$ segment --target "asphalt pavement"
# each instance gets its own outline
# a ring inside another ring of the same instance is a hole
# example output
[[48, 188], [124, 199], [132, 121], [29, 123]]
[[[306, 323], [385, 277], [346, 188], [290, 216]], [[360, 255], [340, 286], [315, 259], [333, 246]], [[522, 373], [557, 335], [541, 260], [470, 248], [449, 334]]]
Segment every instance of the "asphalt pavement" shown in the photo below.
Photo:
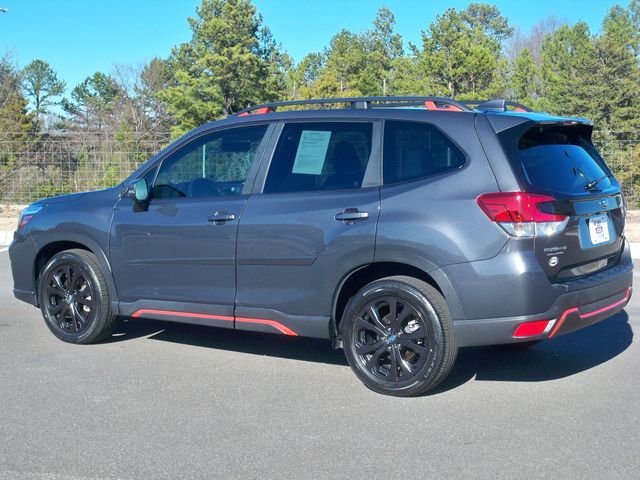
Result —
[[633, 334], [640, 331], [640, 295], [634, 296], [626, 311], [582, 331], [539, 344], [528, 351], [516, 352], [493, 348], [462, 349], [453, 372], [438, 390], [421, 398], [403, 399], [381, 396], [366, 389], [351, 372], [341, 351], [331, 351], [329, 342], [132, 319], [120, 322], [110, 342], [80, 347], [60, 342], [48, 331], [37, 309], [13, 299], [8, 254], [0, 251], [0, 479], [70, 480], [75, 479], [194, 479], [453, 478], [584, 478], [640, 479], [640, 350]]

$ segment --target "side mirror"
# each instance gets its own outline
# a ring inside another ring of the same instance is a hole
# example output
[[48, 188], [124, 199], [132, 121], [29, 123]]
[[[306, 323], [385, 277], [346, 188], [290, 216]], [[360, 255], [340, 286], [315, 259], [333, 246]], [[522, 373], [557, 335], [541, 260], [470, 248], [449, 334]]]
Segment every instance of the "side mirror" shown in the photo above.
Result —
[[136, 180], [129, 185], [125, 193], [125, 197], [133, 199], [136, 203], [144, 203], [148, 201], [149, 197], [148, 186], [146, 180], [143, 178]]

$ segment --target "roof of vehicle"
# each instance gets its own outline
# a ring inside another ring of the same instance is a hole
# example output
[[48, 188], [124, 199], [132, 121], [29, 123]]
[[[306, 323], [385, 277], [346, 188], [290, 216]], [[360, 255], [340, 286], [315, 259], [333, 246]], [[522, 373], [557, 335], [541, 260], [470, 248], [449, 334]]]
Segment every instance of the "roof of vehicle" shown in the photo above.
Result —
[[591, 125], [590, 121], [583, 118], [561, 117], [542, 112], [536, 112], [519, 103], [504, 99], [458, 101], [452, 98], [427, 96], [379, 96], [377, 97], [352, 97], [297, 100], [267, 103], [250, 106], [229, 117], [230, 119], [278, 113], [277, 118], [306, 118], [320, 114], [327, 116], [371, 116], [371, 110], [376, 110], [376, 116], [385, 117], [391, 112], [396, 113], [409, 110], [427, 112], [487, 114], [498, 131], [511, 125], [529, 121], [537, 123], [557, 123]]
[[[452, 118], [451, 115], [486, 115], [496, 133], [526, 123], [581, 125], [593, 125], [589, 120], [569, 117], [559, 117], [541, 112], [535, 112], [518, 103], [503, 99], [484, 101], [459, 101], [444, 97], [408, 97], [357, 97], [299, 100], [261, 104], [249, 107], [226, 118], [204, 124], [188, 132], [170, 144], [163, 152], [174, 150], [191, 139], [209, 131], [213, 128], [219, 128], [246, 123], [252, 123], [268, 120], [310, 120], [351, 118], [355, 119], [390, 118], [411, 121], [429, 120], [437, 124]], [[150, 161], [141, 166], [132, 176], [137, 175], [156, 159], [155, 155]], [[325, 108], [330, 105], [342, 105], [342, 108]], [[298, 106], [307, 107], [300, 109], [291, 109]]]

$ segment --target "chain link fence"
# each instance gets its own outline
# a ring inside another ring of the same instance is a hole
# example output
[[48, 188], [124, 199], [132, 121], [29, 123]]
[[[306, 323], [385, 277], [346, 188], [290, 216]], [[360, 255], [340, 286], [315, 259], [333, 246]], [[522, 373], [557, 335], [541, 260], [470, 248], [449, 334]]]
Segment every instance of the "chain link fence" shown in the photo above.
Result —
[[[103, 188], [115, 185], [124, 179], [141, 164], [170, 142], [169, 132], [140, 135], [128, 133], [82, 132], [49, 132], [37, 134], [18, 133], [14, 134], [0, 133], [0, 203], [27, 204], [37, 199], [62, 194]], [[608, 140], [598, 140], [594, 142], [621, 184], [630, 208], [640, 208], [640, 133], [632, 140], [627, 133], [623, 135], [608, 135]]]
[[[620, 184], [624, 193], [629, 208], [636, 209], [640, 208], [640, 132], [630, 138], [628, 133], [612, 135], [611, 139], [594, 141], [595, 145]], [[625, 137], [621, 139], [615, 137]]]
[[140, 165], [170, 142], [170, 133], [137, 135], [128, 133], [84, 132], [58, 132], [35, 134], [0, 134], [0, 203], [12, 203], [27, 204], [37, 199], [56, 195], [103, 188], [115, 185], [125, 178]]

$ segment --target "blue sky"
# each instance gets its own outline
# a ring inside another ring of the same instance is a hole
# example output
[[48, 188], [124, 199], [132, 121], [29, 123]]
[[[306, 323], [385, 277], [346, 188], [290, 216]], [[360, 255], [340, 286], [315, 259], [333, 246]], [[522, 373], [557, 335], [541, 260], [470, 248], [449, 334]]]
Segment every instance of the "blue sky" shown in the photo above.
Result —
[[[200, 0], [0, 0], [0, 7], [8, 8], [10, 13], [0, 13], [0, 53], [11, 50], [21, 66], [36, 58], [47, 60], [71, 88], [96, 71], [112, 72], [114, 64], [134, 65], [149, 60], [155, 56], [166, 57], [173, 46], [191, 39], [186, 17], [194, 15]], [[398, 33], [415, 43], [420, 42], [420, 31], [448, 7], [464, 8], [470, 1], [389, 0], [253, 0], [276, 38], [297, 61], [308, 52], [320, 50], [327, 45], [331, 36], [342, 28], [358, 31], [369, 27], [380, 5], [387, 5], [396, 15]], [[493, 2], [510, 20], [511, 24], [526, 32], [541, 19], [554, 15], [571, 23], [582, 20], [588, 23], [594, 32], [599, 30], [601, 21], [615, 0], [502, 0]]]

